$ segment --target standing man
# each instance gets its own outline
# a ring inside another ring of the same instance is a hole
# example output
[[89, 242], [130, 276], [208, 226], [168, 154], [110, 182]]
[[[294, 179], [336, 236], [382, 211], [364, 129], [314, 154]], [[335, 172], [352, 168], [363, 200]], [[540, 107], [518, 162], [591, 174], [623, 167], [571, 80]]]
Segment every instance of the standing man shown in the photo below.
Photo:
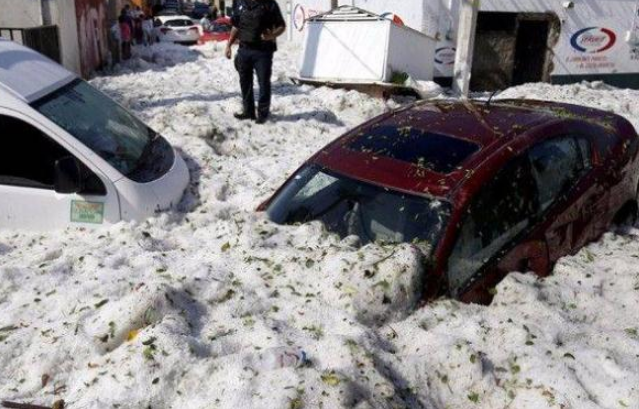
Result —
[[111, 26], [110, 31], [109, 41], [112, 57], [112, 64], [113, 66], [121, 62], [122, 39], [121, 34], [120, 26], [118, 20]]
[[[235, 66], [239, 73], [243, 104], [243, 111], [234, 115], [238, 119], [243, 120], [256, 119], [256, 123], [261, 124], [265, 123], [270, 114], [271, 92], [271, 78], [274, 53], [277, 49], [276, 38], [284, 33], [286, 25], [280, 9], [275, 0], [239, 0], [234, 3], [234, 12], [231, 20], [233, 26], [226, 50], [226, 57], [232, 59], [232, 44], [239, 39], [239, 49], [235, 58]], [[253, 83], [253, 71], [256, 72], [260, 89], [257, 113], [256, 117]]]

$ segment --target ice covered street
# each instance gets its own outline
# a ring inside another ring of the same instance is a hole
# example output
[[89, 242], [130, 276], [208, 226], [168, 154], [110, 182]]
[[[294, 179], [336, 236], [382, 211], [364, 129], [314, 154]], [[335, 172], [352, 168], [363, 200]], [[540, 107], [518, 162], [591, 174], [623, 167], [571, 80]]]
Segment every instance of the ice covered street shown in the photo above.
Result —
[[[609, 233], [574, 256], [561, 259], [551, 277], [541, 280], [531, 274], [513, 273], [500, 284], [491, 306], [466, 305], [445, 298], [419, 308], [422, 269], [419, 252], [410, 245], [361, 247], [326, 232], [319, 223], [286, 228], [269, 223], [254, 209], [312, 154], [350, 128], [409, 100], [383, 101], [355, 92], [293, 85], [289, 79], [296, 71], [299, 49], [284, 47], [275, 57], [273, 121], [262, 126], [235, 120], [232, 115], [241, 106], [234, 64], [222, 56], [223, 47], [210, 45], [199, 47], [164, 45], [136, 49], [135, 58], [113, 73], [93, 79], [91, 83], [127, 107], [177, 147], [189, 166], [192, 182], [178, 210], [141, 223], [123, 223], [95, 230], [77, 229], [46, 233], [0, 231], [0, 399], [41, 402], [64, 399], [70, 409], [209, 408], [470, 408], [557, 409], [639, 408], [639, 229]], [[566, 101], [614, 111], [639, 126], [639, 92], [585, 83], [568, 86], [533, 84], [507, 90], [497, 98], [527, 98]], [[277, 347], [302, 348], [310, 359], [303, 367], [269, 368], [261, 364], [264, 356]]]

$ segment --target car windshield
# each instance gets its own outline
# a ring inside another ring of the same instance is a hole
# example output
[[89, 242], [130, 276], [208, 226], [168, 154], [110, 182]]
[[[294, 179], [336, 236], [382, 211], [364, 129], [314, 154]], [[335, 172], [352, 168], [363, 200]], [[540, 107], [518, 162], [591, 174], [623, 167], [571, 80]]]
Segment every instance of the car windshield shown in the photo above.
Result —
[[166, 171], [172, 160], [172, 148], [159, 136], [133, 115], [106, 96], [82, 80], [77, 80], [35, 103], [33, 107], [96, 153], [122, 174], [128, 176], [144, 173], [139, 181], [145, 181], [151, 176], [145, 163], [150, 161], [162, 167], [156, 171]]
[[164, 23], [165, 26], [170, 27], [188, 27], [193, 25], [193, 23], [191, 20], [181, 19], [177, 19], [173, 20], [169, 20]]
[[450, 215], [450, 203], [439, 200], [405, 194], [358, 181], [323, 170], [315, 166], [307, 166], [295, 175], [273, 200], [267, 210], [270, 220], [280, 224], [290, 224], [303, 223], [316, 220], [323, 222], [327, 229], [344, 237], [352, 235], [358, 236], [363, 244], [372, 243], [387, 244], [408, 242], [420, 245], [427, 255], [433, 249]]

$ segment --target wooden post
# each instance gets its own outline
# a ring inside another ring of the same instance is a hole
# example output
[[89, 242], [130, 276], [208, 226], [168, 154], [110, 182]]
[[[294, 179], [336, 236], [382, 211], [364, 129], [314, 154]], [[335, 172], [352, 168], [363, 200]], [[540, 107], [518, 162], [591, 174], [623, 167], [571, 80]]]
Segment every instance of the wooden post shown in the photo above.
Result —
[[455, 65], [454, 67], [453, 90], [463, 98], [468, 98], [471, 76], [477, 20], [479, 9], [479, 0], [461, 0], [458, 32], [457, 37]]

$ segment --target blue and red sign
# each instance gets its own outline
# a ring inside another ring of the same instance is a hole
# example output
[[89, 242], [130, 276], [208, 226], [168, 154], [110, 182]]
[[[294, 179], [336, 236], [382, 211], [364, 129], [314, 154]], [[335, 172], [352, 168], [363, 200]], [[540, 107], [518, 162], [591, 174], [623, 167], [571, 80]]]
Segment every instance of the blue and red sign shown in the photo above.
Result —
[[617, 38], [615, 32], [607, 28], [599, 27], [589, 27], [578, 31], [571, 37], [571, 46], [577, 51], [590, 54], [601, 53], [610, 49], [615, 45]]
[[294, 9], [293, 14], [294, 17], [293, 20], [294, 27], [299, 31], [303, 30], [306, 24], [306, 19], [307, 17], [305, 8], [301, 4], [297, 4]]
[[437, 49], [435, 53], [435, 63], [443, 65], [454, 65], [456, 53], [456, 48], [452, 47], [443, 47]]

